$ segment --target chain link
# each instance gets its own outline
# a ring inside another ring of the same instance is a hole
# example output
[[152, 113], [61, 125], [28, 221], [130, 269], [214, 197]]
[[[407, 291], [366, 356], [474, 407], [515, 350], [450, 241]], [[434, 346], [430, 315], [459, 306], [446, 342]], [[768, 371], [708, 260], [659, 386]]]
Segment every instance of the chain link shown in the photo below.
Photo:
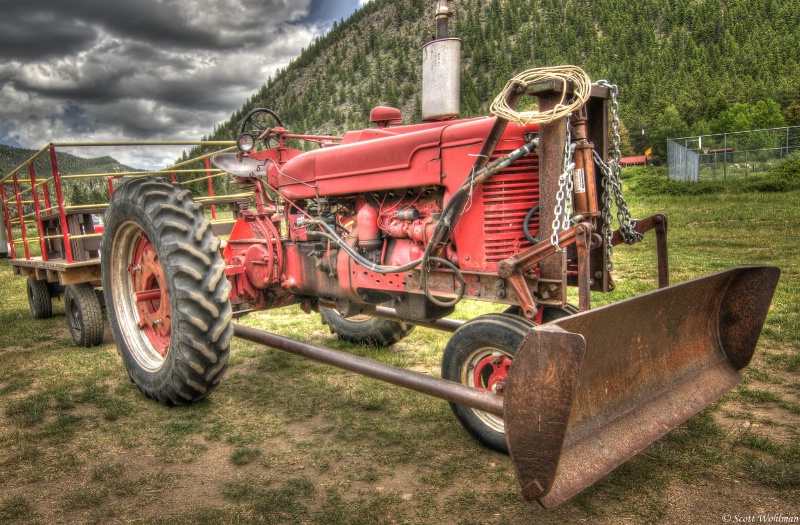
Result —
[[567, 228], [571, 219], [573, 183], [572, 176], [572, 172], [575, 166], [572, 160], [575, 147], [572, 143], [571, 136], [569, 118], [567, 118], [567, 127], [566, 138], [563, 161], [564, 170], [560, 176], [558, 183], [559, 187], [556, 196], [556, 203], [554, 209], [554, 219], [552, 223], [552, 233], [550, 239], [551, 245], [555, 247], [558, 252], [564, 251], [558, 244], [558, 234]]
[[612, 260], [613, 248], [611, 244], [613, 216], [611, 212], [612, 196], [617, 208], [617, 218], [621, 235], [625, 244], [632, 244], [642, 240], [643, 235], [635, 230], [636, 221], [632, 219], [622, 191], [621, 172], [621, 148], [619, 106], [619, 89], [617, 85], [609, 83], [605, 80], [598, 80], [595, 85], [608, 88], [611, 94], [610, 104], [612, 117], [611, 126], [613, 153], [611, 162], [607, 164], [595, 151], [593, 155], [596, 163], [600, 168], [604, 175], [601, 185], [603, 189], [603, 206], [602, 215], [604, 224], [601, 232], [606, 242], [606, 267], [609, 272], [613, 270], [613, 264]]
[[613, 174], [610, 167], [606, 164], [596, 151], [592, 151], [595, 163], [599, 167], [603, 174], [601, 182], [601, 186], [603, 190], [602, 199], [603, 204], [602, 211], [602, 217], [603, 221], [602, 230], [602, 235], [605, 242], [606, 262], [606, 268], [609, 273], [613, 270], [613, 264], [612, 260], [613, 254], [613, 247], [611, 243], [613, 228], [613, 217], [611, 211], [613, 205], [612, 200], [613, 188], [609, 187], [614, 185], [613, 178]]

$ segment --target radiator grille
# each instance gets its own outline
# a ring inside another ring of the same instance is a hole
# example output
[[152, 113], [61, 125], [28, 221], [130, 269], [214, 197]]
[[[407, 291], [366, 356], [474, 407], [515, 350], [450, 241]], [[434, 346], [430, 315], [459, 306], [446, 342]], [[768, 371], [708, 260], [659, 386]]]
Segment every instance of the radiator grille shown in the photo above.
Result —
[[[539, 160], [537, 155], [531, 155], [518, 161], [493, 177], [481, 187], [482, 194], [484, 227], [484, 255], [486, 261], [496, 263], [531, 245], [524, 235], [523, 222], [525, 216], [539, 201]], [[537, 211], [529, 222], [529, 229], [534, 235], [539, 229], [539, 214]], [[492, 160], [506, 154], [511, 151], [495, 151]]]

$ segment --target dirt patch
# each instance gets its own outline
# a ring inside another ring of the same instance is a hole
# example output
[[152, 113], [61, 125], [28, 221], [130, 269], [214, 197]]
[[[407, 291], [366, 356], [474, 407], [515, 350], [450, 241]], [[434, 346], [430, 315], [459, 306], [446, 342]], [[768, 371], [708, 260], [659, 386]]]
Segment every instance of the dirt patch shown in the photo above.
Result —
[[690, 483], [678, 480], [671, 484], [667, 490], [668, 505], [667, 510], [660, 523], [681, 525], [687, 523], [743, 523], [752, 516], [752, 523], [761, 523], [760, 517], [767, 517], [778, 515], [800, 517], [800, 506], [797, 502], [800, 493], [789, 494], [785, 497], [778, 496], [775, 491], [756, 485], [749, 484], [741, 480], [724, 475], [717, 478], [706, 477], [694, 480]]
[[798, 442], [798, 434], [797, 430], [800, 426], [800, 415], [776, 406], [764, 406], [735, 400], [731, 400], [723, 405], [720, 410], [714, 413], [715, 422], [728, 432], [735, 439], [743, 435], [750, 434], [758, 436], [766, 436], [772, 441], [788, 446]]

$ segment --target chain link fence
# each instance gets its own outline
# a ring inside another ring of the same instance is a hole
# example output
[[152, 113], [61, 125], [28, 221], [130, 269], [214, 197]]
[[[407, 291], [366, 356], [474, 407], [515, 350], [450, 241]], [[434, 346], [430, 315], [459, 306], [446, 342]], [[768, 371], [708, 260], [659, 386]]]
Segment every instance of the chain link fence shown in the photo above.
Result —
[[753, 175], [766, 173], [776, 164], [794, 152], [800, 152], [800, 126], [677, 138], [668, 140], [668, 157], [669, 177], [674, 180], [685, 181], [710, 181], [742, 179]]

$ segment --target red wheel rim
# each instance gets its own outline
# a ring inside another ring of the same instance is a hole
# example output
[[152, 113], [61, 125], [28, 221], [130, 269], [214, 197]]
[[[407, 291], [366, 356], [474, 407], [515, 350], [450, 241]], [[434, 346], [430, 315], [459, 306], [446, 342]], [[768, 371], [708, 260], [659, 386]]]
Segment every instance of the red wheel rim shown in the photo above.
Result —
[[495, 390], [497, 384], [503, 381], [507, 378], [510, 367], [512, 363], [512, 359], [507, 356], [499, 354], [485, 356], [476, 364], [473, 376], [473, 387], [491, 391]]
[[134, 248], [129, 271], [132, 275], [139, 329], [144, 333], [156, 352], [165, 358], [169, 348], [171, 323], [169, 296], [163, 270], [154, 246], [146, 235], [142, 233]]

